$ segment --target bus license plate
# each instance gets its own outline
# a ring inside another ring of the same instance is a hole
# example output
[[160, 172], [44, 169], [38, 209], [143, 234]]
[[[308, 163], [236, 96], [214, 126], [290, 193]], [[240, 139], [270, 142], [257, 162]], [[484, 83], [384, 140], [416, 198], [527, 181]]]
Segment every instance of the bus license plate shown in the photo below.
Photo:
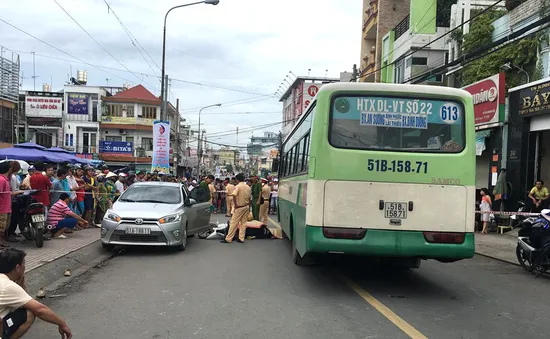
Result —
[[31, 215], [31, 219], [33, 223], [42, 222], [46, 221], [45, 220], [45, 216], [42, 214], [37, 214], [35, 215]]
[[150, 228], [126, 228], [125, 231], [126, 234], [147, 235], [149, 235], [151, 232]]
[[407, 217], [407, 203], [395, 202], [386, 202], [385, 205], [385, 218], [391, 218], [406, 219]]

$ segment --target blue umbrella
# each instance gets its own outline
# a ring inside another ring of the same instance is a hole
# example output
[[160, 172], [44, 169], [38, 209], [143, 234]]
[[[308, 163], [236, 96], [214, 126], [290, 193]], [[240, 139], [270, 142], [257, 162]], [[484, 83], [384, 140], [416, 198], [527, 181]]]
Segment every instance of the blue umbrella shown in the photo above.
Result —
[[5, 159], [7, 158], [28, 161], [38, 161], [58, 163], [66, 161], [67, 160], [52, 152], [48, 152], [41, 149], [39, 149], [44, 147], [34, 144], [39, 147], [33, 147], [29, 144], [33, 143], [26, 143], [22, 144], [19, 144], [9, 148], [0, 149], [0, 158]]
[[51, 147], [53, 148], [46, 149], [46, 151], [53, 152], [54, 152], [56, 156], [62, 157], [66, 159], [64, 160], [73, 163], [90, 164], [90, 161], [89, 161], [85, 159], [79, 158], [73, 155], [68, 151], [62, 148], [56, 147]]

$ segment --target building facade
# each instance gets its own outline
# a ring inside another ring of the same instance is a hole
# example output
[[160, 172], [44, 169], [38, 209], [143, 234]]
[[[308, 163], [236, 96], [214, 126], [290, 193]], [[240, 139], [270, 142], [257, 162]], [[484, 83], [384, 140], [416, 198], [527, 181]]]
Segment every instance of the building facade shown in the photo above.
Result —
[[20, 66], [19, 55], [12, 53], [3, 54], [5, 53], [2, 47], [2, 53], [0, 53], [0, 143], [12, 144], [17, 142], [17, 138], [14, 119], [17, 115], [19, 97], [18, 93], [19, 89], [19, 72]]
[[[340, 82], [340, 78], [330, 78], [308, 77], [298, 76], [288, 88], [284, 92], [279, 101], [283, 103], [282, 132], [284, 139], [292, 129], [295, 123], [299, 118], [307, 109], [311, 101], [316, 94], [320, 87], [327, 83]], [[257, 155], [258, 148], [256, 147], [254, 151]]]
[[[382, 65], [382, 60], [388, 55], [382, 51], [383, 38], [410, 13], [411, 5], [412, 1], [406, 0], [363, 0], [362, 30], [361, 39], [361, 46], [359, 82], [379, 82], [381, 77], [380, 69]], [[426, 6], [420, 4], [421, 9]]]

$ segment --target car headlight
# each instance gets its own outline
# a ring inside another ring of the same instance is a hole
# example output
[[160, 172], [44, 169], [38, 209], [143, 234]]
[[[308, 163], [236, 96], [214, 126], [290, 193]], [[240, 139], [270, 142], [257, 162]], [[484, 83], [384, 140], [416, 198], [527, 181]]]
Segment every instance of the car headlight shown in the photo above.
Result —
[[120, 216], [117, 215], [111, 212], [107, 212], [105, 215], [104, 219], [113, 221], [118, 222], [122, 221], [121, 220]]
[[174, 222], [181, 220], [181, 214], [173, 214], [175, 215], [171, 215], [160, 218], [158, 221], [161, 224], [169, 223]]

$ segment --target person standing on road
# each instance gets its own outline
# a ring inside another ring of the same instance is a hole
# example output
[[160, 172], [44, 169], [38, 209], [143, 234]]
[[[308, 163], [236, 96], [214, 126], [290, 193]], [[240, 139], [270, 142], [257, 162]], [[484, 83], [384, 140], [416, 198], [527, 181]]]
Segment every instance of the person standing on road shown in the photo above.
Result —
[[226, 186], [226, 215], [227, 217], [231, 217], [234, 211], [233, 197], [233, 193], [235, 189], [235, 185], [232, 183], [236, 182], [234, 177], [232, 177]]
[[2, 338], [7, 339], [17, 339], [22, 337], [31, 327], [36, 317], [57, 326], [62, 339], [72, 339], [72, 333], [66, 322], [49, 308], [41, 303], [33, 299], [28, 293], [24, 274], [25, 270], [25, 252], [17, 249], [8, 249], [0, 252], [0, 317], [2, 320]]
[[482, 200], [480, 204], [480, 211], [483, 212], [481, 219], [483, 223], [483, 226], [481, 234], [488, 234], [488, 223], [490, 220], [490, 214], [492, 207], [492, 202], [487, 189], [486, 188], [482, 188], [480, 192], [481, 196], [482, 196]]
[[252, 205], [252, 209], [253, 219], [259, 221], [260, 199], [261, 195], [262, 187], [258, 180], [258, 176], [252, 176], [251, 179]]
[[95, 199], [97, 187], [96, 182], [95, 175], [93, 167], [87, 167], [86, 170], [84, 178], [83, 176], [85, 193], [84, 200], [84, 211], [83, 219], [87, 221], [89, 225], [91, 223], [95, 208]]
[[268, 224], [268, 213], [269, 205], [270, 201], [269, 201], [271, 193], [271, 189], [269, 185], [268, 184], [268, 180], [262, 177], [261, 182], [262, 188], [260, 197], [259, 201], [260, 205], [260, 209], [259, 213], [261, 222], [266, 225]]
[[239, 238], [238, 242], [243, 243], [246, 235], [246, 227], [249, 211], [249, 207], [251, 195], [251, 189], [244, 181], [244, 175], [240, 172], [236, 177], [237, 184], [233, 192], [233, 196], [234, 212], [230, 222], [228, 233], [225, 239], [220, 242], [223, 243], [231, 243], [235, 235], [237, 228], [239, 228]]

